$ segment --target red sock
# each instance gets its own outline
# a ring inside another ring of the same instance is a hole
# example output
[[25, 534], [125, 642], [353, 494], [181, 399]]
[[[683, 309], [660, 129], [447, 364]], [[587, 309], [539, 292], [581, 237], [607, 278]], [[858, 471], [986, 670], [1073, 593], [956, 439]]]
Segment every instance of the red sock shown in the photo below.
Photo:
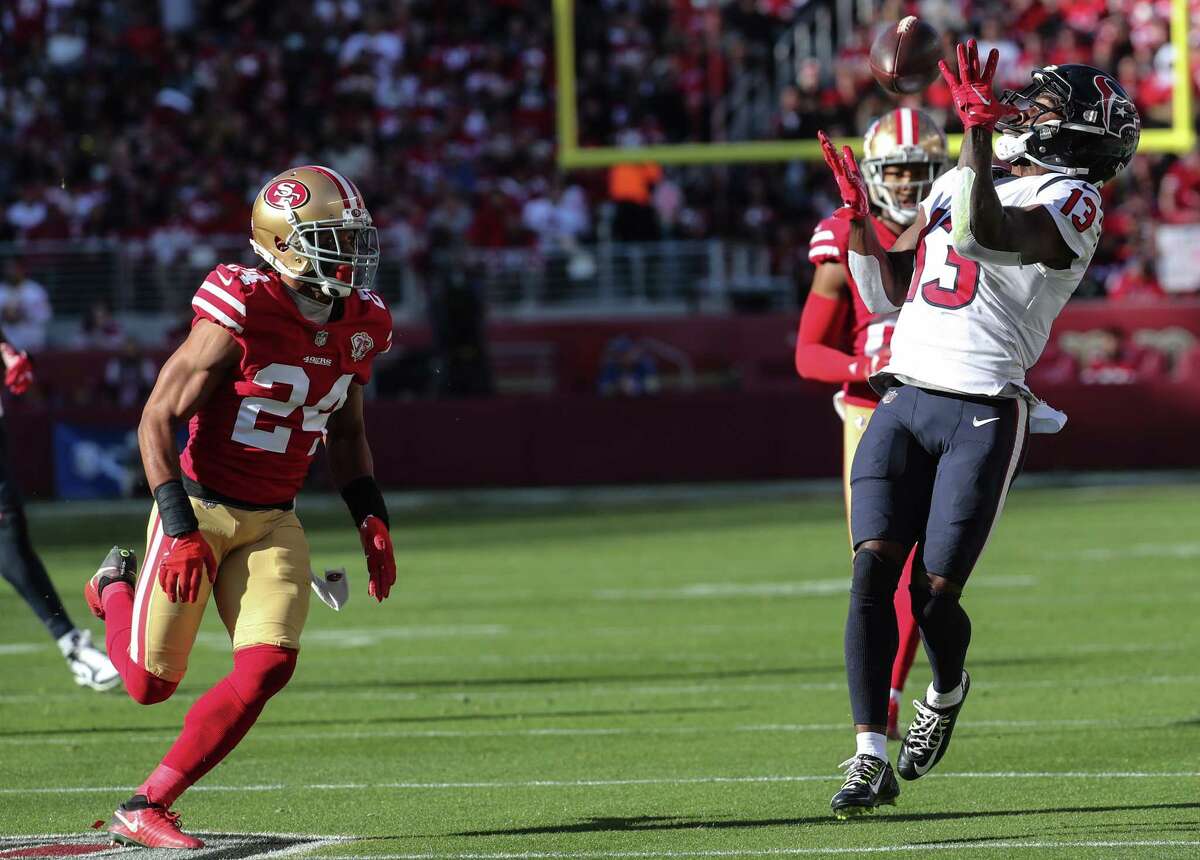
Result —
[[238, 649], [234, 655], [234, 670], [196, 701], [186, 714], [183, 730], [158, 767], [138, 790], [152, 802], [170, 806], [185, 789], [200, 779], [232, 751], [256, 721], [268, 700], [286, 684], [294, 670], [297, 654], [295, 650], [266, 645]]
[[106, 650], [110, 660], [118, 671], [130, 696], [141, 704], [154, 704], [168, 699], [177, 686], [177, 682], [168, 681], [151, 674], [142, 666], [132, 660], [129, 654], [134, 600], [134, 589], [124, 582], [113, 582], [104, 589], [101, 598], [106, 628]]
[[916, 550], [907, 560], [898, 586], [895, 592], [894, 601], [895, 612], [898, 624], [899, 642], [892, 670], [891, 689], [902, 691], [915, 658], [916, 649], [919, 642], [919, 628], [912, 613], [909, 587]]

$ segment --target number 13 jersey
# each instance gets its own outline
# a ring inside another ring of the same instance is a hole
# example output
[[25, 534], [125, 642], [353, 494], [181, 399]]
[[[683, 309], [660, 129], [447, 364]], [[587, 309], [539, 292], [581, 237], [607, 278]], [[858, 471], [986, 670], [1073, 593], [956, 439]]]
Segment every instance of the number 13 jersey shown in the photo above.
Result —
[[226, 497], [257, 505], [287, 504], [301, 488], [323, 436], [329, 416], [345, 404], [351, 384], [369, 382], [374, 356], [391, 348], [392, 319], [381, 297], [364, 289], [336, 302], [330, 321], [317, 324], [304, 317], [276, 273], [232, 265], [217, 265], [192, 298], [193, 327], [202, 319], [224, 327], [241, 347], [241, 359], [189, 422], [189, 438], [180, 460], [183, 473], [193, 481]]
[[927, 220], [918, 242], [913, 278], [891, 340], [892, 359], [882, 372], [910, 383], [959, 392], [992, 396], [1015, 393], [1013, 386], [1024, 388], [1025, 372], [1034, 365], [1046, 344], [1052, 323], [1078, 285], [1091, 260], [1100, 235], [1102, 218], [1100, 192], [1088, 182], [1058, 174], [1018, 177], [1003, 176], [994, 180], [1001, 205], [1023, 208], [1041, 204], [1048, 211], [1067, 246], [1076, 256], [1068, 269], [1054, 270], [1039, 264], [1007, 266], [971, 261], [956, 254], [951, 243], [950, 204], [963, 175], [961, 167], [940, 176], [920, 205]]

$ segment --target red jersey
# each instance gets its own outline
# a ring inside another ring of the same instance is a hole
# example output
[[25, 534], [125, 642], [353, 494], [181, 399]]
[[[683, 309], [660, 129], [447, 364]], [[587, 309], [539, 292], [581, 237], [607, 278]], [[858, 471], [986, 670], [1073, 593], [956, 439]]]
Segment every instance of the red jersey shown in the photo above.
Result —
[[351, 384], [369, 382], [374, 356], [391, 348], [392, 320], [383, 299], [369, 290], [359, 290], [338, 301], [330, 321], [319, 325], [304, 317], [277, 274], [234, 265], [219, 265], [206, 278], [192, 300], [194, 327], [200, 319], [216, 323], [232, 334], [241, 349], [241, 360], [190, 421], [188, 442], [180, 460], [183, 473], [192, 480], [227, 497], [255, 504], [287, 503], [301, 488], [324, 433], [328, 417], [345, 404]]
[[[815, 265], [832, 262], [843, 266], [849, 288], [850, 313], [845, 315], [845, 329], [842, 334], [841, 345], [844, 350], [856, 356], [872, 357], [889, 344], [899, 312], [876, 315], [867, 310], [847, 265], [849, 221], [830, 216], [821, 221], [814, 230], [809, 249], [809, 260]], [[874, 406], [879, 399], [866, 381], [843, 383], [847, 403], [864, 406]], [[873, 213], [869, 219], [880, 243], [886, 251], [892, 246], [898, 237]]]

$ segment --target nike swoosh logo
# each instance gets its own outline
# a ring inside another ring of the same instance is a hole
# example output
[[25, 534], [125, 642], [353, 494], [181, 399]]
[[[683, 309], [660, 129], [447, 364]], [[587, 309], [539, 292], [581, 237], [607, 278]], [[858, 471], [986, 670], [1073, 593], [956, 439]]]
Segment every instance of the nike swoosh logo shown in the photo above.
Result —
[[980, 427], [989, 423], [1000, 420], [999, 416], [982, 420], [977, 417], [973, 417], [972, 421], [973, 427]]
[[226, 286], [230, 286], [232, 283], [232, 277], [228, 277], [228, 278], [219, 271], [217, 271], [217, 275], [220, 281]]
[[978, 87], [972, 85], [972, 89], [980, 99], [984, 105], [990, 105], [991, 101], [980, 91]]
[[872, 791], [877, 793], [880, 789], [886, 772], [886, 768], [881, 768], [875, 780], [872, 781], [871, 786]]
[[120, 811], [116, 811], [114, 814], [116, 818], [124, 824], [128, 828], [131, 833], [135, 834], [138, 832], [139, 826], [136, 822], [131, 821], [123, 816]]
[[913, 765], [914, 769], [918, 776], [923, 775], [929, 771], [933, 765], [934, 756], [930, 755], [928, 763], [923, 767], [914, 762]]

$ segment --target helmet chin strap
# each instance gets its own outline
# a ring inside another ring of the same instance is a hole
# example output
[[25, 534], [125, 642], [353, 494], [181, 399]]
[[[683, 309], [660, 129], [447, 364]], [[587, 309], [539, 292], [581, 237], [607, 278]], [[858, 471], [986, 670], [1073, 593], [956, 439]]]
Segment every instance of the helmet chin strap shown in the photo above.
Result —
[[1011, 134], [1002, 134], [994, 141], [993, 150], [996, 157], [1005, 162], [1012, 163], [1017, 159], [1026, 155], [1026, 143], [1032, 136], [1032, 131], [1027, 131], [1022, 134], [1015, 135]]

